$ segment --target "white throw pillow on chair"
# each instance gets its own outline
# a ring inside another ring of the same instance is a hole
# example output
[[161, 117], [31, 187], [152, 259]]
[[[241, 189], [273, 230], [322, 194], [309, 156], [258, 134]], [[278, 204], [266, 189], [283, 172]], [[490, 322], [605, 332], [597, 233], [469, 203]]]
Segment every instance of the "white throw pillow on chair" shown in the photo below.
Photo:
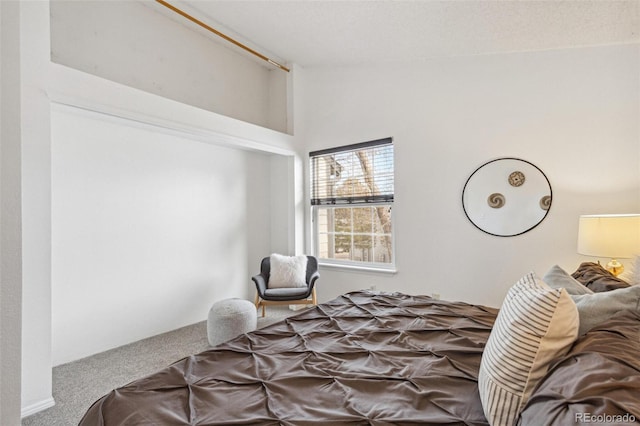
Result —
[[268, 283], [268, 288], [288, 288], [307, 287], [306, 280], [307, 256], [303, 255], [297, 256], [287, 256], [276, 254], [271, 254], [270, 259], [270, 275]]

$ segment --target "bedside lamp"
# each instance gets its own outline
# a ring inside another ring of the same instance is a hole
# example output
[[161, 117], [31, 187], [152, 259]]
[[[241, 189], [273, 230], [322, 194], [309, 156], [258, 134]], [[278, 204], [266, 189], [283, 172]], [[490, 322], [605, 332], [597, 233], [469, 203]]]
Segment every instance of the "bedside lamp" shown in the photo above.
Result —
[[635, 255], [640, 253], [640, 214], [616, 214], [614, 215], [582, 215], [579, 219], [578, 242], [578, 253], [587, 256], [611, 258], [612, 259], [606, 266], [607, 270], [617, 277], [625, 268], [617, 259], [622, 258], [631, 258]]

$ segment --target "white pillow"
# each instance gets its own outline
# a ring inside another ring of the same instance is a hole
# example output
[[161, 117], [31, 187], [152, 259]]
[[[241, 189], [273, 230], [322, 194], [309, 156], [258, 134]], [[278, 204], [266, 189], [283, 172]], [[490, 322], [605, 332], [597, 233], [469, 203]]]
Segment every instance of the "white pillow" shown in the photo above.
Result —
[[635, 255], [631, 261], [627, 265], [623, 273], [618, 276], [618, 278], [623, 279], [631, 285], [640, 285], [640, 255]]
[[632, 276], [630, 281], [628, 282], [632, 285], [640, 285], [640, 255], [635, 255], [633, 259], [630, 267], [632, 270]]
[[594, 294], [594, 292], [576, 280], [558, 265], [554, 265], [543, 277], [543, 281], [552, 288], [556, 289], [561, 288], [565, 288], [570, 295]]
[[640, 285], [640, 255], [635, 254], [629, 263], [625, 262], [625, 268], [623, 272], [616, 277], [632, 285]]
[[566, 353], [577, 337], [579, 323], [577, 310], [573, 301], [565, 289], [552, 289], [531, 272], [518, 281], [509, 291], [500, 310], [483, 353], [479, 373], [478, 384], [481, 401], [485, 415], [492, 426], [513, 426], [521, 409], [527, 401], [537, 383], [547, 371], [552, 360]]
[[580, 319], [579, 335], [583, 335], [593, 328], [604, 322], [617, 313], [621, 311], [631, 310], [640, 312], [640, 286], [635, 285], [624, 288], [615, 289], [610, 291], [588, 294], [571, 296], [577, 307], [579, 313]]
[[287, 256], [276, 254], [271, 254], [270, 259], [270, 276], [268, 282], [268, 288], [288, 288], [307, 287], [306, 278], [307, 256], [303, 255], [297, 256]]

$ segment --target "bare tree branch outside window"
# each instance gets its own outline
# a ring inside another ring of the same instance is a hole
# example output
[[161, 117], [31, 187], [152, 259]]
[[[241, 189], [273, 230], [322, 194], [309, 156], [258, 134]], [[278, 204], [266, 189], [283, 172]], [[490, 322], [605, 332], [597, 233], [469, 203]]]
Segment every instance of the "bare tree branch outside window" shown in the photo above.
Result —
[[393, 263], [392, 212], [394, 178], [393, 173], [393, 147], [390, 137], [369, 143], [355, 144], [363, 146], [349, 146], [331, 149], [310, 154], [312, 166], [312, 194], [311, 201], [315, 214], [316, 247], [321, 258], [372, 263]]

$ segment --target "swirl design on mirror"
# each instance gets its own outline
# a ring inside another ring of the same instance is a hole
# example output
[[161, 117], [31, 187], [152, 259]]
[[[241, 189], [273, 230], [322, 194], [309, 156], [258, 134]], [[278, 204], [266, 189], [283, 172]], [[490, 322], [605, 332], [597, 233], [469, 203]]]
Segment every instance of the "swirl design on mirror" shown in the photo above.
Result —
[[518, 171], [513, 171], [509, 176], [508, 180], [510, 185], [514, 187], [518, 187], [524, 184], [525, 180], [525, 176], [522, 172]]
[[497, 209], [503, 207], [506, 201], [506, 200], [503, 194], [499, 193], [492, 193], [488, 198], [487, 200], [488, 204], [491, 208]]
[[540, 199], [540, 205], [541, 209], [545, 210], [549, 210], [549, 209], [551, 205], [551, 197], [552, 196], [548, 195], [543, 197]]

